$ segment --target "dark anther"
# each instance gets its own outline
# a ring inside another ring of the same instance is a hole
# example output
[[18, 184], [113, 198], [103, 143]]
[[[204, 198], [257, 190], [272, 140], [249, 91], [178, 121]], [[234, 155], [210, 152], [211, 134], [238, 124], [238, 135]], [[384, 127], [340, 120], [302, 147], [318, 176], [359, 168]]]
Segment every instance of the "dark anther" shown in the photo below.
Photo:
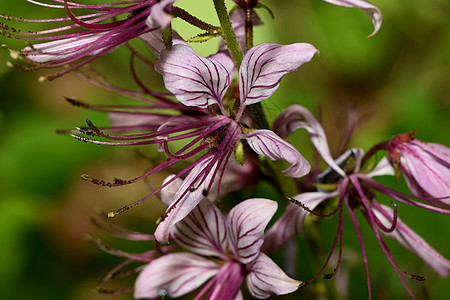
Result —
[[89, 105], [77, 100], [71, 98], [65, 97], [66, 101], [70, 103], [72, 105], [78, 107], [87, 108], [91, 107]]
[[411, 275], [411, 279], [414, 279], [418, 281], [424, 281], [428, 278], [427, 277], [416, 275], [411, 274], [410, 277]]
[[114, 184], [123, 185], [131, 183], [131, 180], [125, 180], [117, 178], [114, 178]]
[[298, 287], [301, 288], [302, 288], [310, 284], [311, 283], [307, 281], [305, 282], [300, 283]]

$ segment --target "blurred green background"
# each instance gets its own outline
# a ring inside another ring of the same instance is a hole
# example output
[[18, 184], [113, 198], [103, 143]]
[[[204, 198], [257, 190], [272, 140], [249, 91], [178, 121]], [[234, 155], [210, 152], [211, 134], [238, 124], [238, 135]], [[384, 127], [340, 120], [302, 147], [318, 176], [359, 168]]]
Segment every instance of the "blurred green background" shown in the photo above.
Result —
[[[83, 124], [86, 116], [97, 124], [108, 124], [104, 115], [72, 107], [62, 96], [67, 96], [93, 103], [127, 103], [127, 99], [93, 86], [72, 74], [51, 82], [38, 83], [37, 78], [52, 71], [22, 72], [5, 66], [10, 59], [8, 50], [1, 50], [0, 56], [0, 299], [133, 299], [131, 294], [110, 296], [97, 294], [94, 290], [96, 284], [106, 272], [122, 260], [103, 253], [85, 242], [85, 233], [100, 237], [112, 246], [134, 252], [145, 250], [148, 244], [122, 241], [108, 237], [89, 222], [89, 217], [95, 216], [97, 209], [111, 211], [140, 198], [149, 191], [144, 183], [116, 189], [98, 187], [81, 180], [80, 175], [85, 173], [102, 178], [130, 178], [140, 174], [149, 167], [149, 162], [131, 148], [112, 148], [87, 144], [55, 133], [55, 129], [68, 128]], [[289, 43], [308, 42], [320, 49], [320, 54], [294, 74], [289, 75], [272, 98], [263, 104], [272, 119], [288, 104], [299, 103], [320, 114], [332, 148], [337, 151], [341, 137], [340, 132], [349, 111], [358, 111], [359, 122], [350, 145], [368, 150], [374, 144], [406, 131], [417, 130], [417, 139], [450, 145], [450, 28], [448, 18], [450, 4], [449, 0], [378, 0], [374, 3], [383, 12], [383, 26], [375, 37], [367, 39], [373, 28], [368, 17], [358, 9], [341, 8], [321, 1], [309, 0], [263, 0], [275, 13], [275, 20], [264, 10], [257, 11], [266, 25], [255, 29], [256, 43], [267, 42]], [[366, 222], [359, 219], [369, 254], [369, 263], [375, 299], [409, 299], [397, 275], [383, 254]], [[446, 257], [450, 258], [450, 218], [418, 209], [399, 205], [399, 216]], [[425, 282], [408, 281], [419, 299], [449, 299], [450, 281], [439, 277], [413, 255], [395, 243], [387, 241], [402, 270], [429, 277]], [[348, 272], [351, 280], [348, 299], [367, 299], [367, 290], [360, 251], [352, 225], [347, 220], [344, 241], [350, 257], [343, 263], [341, 273]], [[123, 48], [98, 60], [93, 65], [113, 82], [123, 86], [133, 83], [127, 69], [129, 52]], [[117, 218], [120, 222], [136, 230], [152, 232], [155, 220], [164, 209], [155, 198]], [[0, 12], [26, 18], [40, 18], [61, 16], [63, 11], [36, 6], [23, 0], [0, 0]], [[195, 15], [217, 25], [211, 1], [184, 0], [178, 4]], [[299, 254], [296, 261], [299, 280], [309, 280], [319, 268], [308, 260], [307, 248], [303, 241], [298, 241]], [[337, 220], [326, 220], [322, 227], [327, 245], [331, 245]], [[308, 157], [311, 148], [302, 134], [296, 134], [291, 141]], [[206, 55], [216, 50], [217, 40], [194, 46], [200, 54]], [[186, 38], [199, 33], [193, 28], [180, 28], [184, 25], [178, 19], [173, 27]], [[14, 49], [23, 49], [25, 42], [0, 37], [0, 42]], [[388, 178], [382, 182], [407, 192], [404, 183]], [[308, 287], [286, 298], [299, 299], [308, 295]], [[262, 185], [254, 191], [254, 195], [268, 193], [266, 185]], [[293, 261], [283, 261], [282, 255], [278, 254], [278, 263], [290, 265]], [[18, 22], [7, 22], [8, 25], [29, 29]], [[389, 199], [379, 198], [384, 203], [389, 203]], [[158, 81], [149, 75], [148, 81]], [[163, 176], [151, 179], [159, 182]]]

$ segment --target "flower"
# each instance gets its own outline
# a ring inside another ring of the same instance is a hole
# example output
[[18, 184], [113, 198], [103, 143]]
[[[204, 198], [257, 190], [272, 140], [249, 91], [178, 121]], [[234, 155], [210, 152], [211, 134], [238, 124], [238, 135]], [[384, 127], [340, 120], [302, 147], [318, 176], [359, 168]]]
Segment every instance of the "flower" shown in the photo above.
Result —
[[[329, 150], [323, 130], [311, 113], [301, 106], [296, 105], [290, 107], [283, 112], [274, 123], [274, 128], [283, 136], [288, 135], [298, 128], [305, 128], [310, 135], [313, 143], [318, 151], [330, 167], [316, 178], [317, 186], [334, 184], [335, 188], [331, 190], [303, 193], [293, 197], [285, 212], [269, 230], [266, 235], [265, 244], [263, 248], [267, 251], [275, 251], [289, 238], [303, 231], [304, 222], [309, 213], [326, 218], [339, 212], [339, 221], [337, 233], [330, 254], [321, 270], [310, 282], [316, 279], [327, 265], [339, 240], [340, 246], [338, 263], [332, 275], [325, 275], [328, 279], [338, 271], [342, 250], [343, 222], [343, 209], [346, 207], [357, 232], [365, 264], [369, 296], [371, 297], [370, 279], [369, 275], [366, 252], [354, 210], [360, 210], [373, 230], [384, 253], [397, 272], [403, 284], [411, 296], [415, 298], [405, 281], [403, 276], [423, 281], [423, 277], [412, 275], [400, 270], [380, 233], [396, 240], [403, 246], [418, 256], [435, 270], [440, 276], [447, 277], [450, 271], [450, 262], [435, 250], [398, 218], [396, 206], [393, 210], [388, 207], [380, 204], [375, 199], [374, 192], [380, 192], [398, 201], [449, 215], [450, 211], [409, 200], [407, 196], [381, 185], [374, 181], [371, 177], [383, 175], [395, 175], [394, 171], [386, 158], [382, 159], [373, 170], [363, 169], [363, 151], [359, 149], [352, 149], [346, 152], [333, 163], [329, 163], [332, 158]], [[331, 213], [325, 214], [314, 211], [322, 202], [337, 196], [339, 200], [336, 208]]]
[[323, 0], [325, 1], [335, 5], [347, 7], [355, 7], [359, 8], [365, 12], [372, 20], [372, 22], [374, 26], [374, 31], [368, 36], [370, 37], [374, 36], [379, 30], [381, 26], [382, 20], [382, 16], [380, 11], [377, 7], [370, 3], [364, 0]]
[[[264, 129], [256, 130], [246, 109], [250, 105], [269, 98], [279, 86], [281, 78], [286, 74], [297, 69], [304, 63], [310, 60], [317, 51], [311, 44], [299, 43], [290, 45], [268, 44], [260, 44], [249, 50], [244, 57], [239, 72], [239, 96], [240, 108], [235, 110], [227, 93], [232, 81], [235, 67], [227, 52], [220, 52], [208, 58], [197, 55], [188, 45], [178, 44], [160, 52], [160, 59], [155, 65], [156, 70], [162, 74], [166, 88], [175, 96], [180, 103], [168, 102], [163, 105], [155, 105], [155, 108], [174, 108], [180, 111], [176, 115], [161, 117], [161, 124], [142, 124], [136, 127], [110, 128], [114, 132], [124, 132], [128, 130], [151, 130], [147, 133], [120, 135], [106, 134], [92, 126], [83, 129], [82, 133], [106, 138], [111, 141], [95, 141], [79, 135], [73, 135], [84, 141], [100, 144], [117, 145], [137, 145], [158, 144], [160, 150], [165, 152], [169, 158], [145, 174], [132, 180], [111, 183], [85, 178], [102, 185], [115, 186], [131, 183], [167, 168], [177, 163], [198, 156], [195, 160], [177, 174], [176, 178], [186, 176], [174, 199], [161, 219], [155, 234], [158, 241], [167, 244], [171, 228], [185, 217], [210, 191], [215, 178], [218, 178], [219, 186], [216, 193], [220, 196], [220, 183], [228, 162], [241, 140], [245, 141], [255, 153], [273, 160], [285, 160], [291, 165], [283, 172], [290, 177], [300, 177], [308, 173], [310, 169], [309, 163], [295, 148], [270, 130]], [[175, 153], [170, 152], [168, 142], [189, 139], [188, 143]], [[140, 200], [117, 211], [113, 216], [122, 212], [150, 197], [170, 183], [168, 182], [154, 192]]]
[[425, 143], [414, 138], [414, 133], [407, 133], [396, 136], [387, 142], [386, 148], [390, 161], [396, 169], [400, 169], [403, 176], [412, 192], [416, 195], [423, 198], [423, 200], [431, 204], [446, 208], [450, 208], [450, 148], [443, 145], [431, 143]]
[[[29, 70], [45, 67], [59, 67], [74, 64], [68, 68], [58, 73], [49, 76], [45, 79], [50, 80], [67, 73], [93, 60], [98, 57], [108, 53], [132, 39], [138, 37], [145, 37], [146, 33], [159, 28], [159, 26], [149, 27], [146, 23], [153, 8], [161, 5], [158, 0], [137, 0], [122, 2], [88, 5], [72, 2], [54, 0], [55, 4], [47, 4], [32, 0], [33, 4], [54, 8], [63, 9], [67, 13], [67, 18], [47, 19], [35, 20], [11, 17], [2, 15], [3, 18], [32, 23], [49, 23], [56, 24], [65, 21], [73, 21], [72, 25], [65, 25], [51, 29], [34, 32], [27, 32], [15, 29], [2, 24], [2, 33], [8, 36], [29, 41], [44, 41], [43, 43], [39, 43], [28, 46], [21, 50], [20, 53], [28, 63], [34, 64], [24, 69]], [[84, 14], [76, 15], [72, 12], [86, 10]]]
[[[248, 288], [253, 297], [260, 298], [266, 298], [274, 293], [278, 295], [290, 293], [298, 289], [300, 282], [289, 277], [266, 255], [260, 252], [264, 237], [264, 230], [277, 208], [277, 202], [266, 199], [250, 199], [242, 202], [233, 208], [226, 218], [215, 205], [204, 199], [188, 216], [174, 226], [171, 235], [176, 242], [190, 252], [181, 252], [166, 254], [150, 262], [140, 273], [136, 281], [134, 294], [135, 298], [156, 298], [160, 296], [161, 291], [171, 297], [178, 297], [186, 294], [196, 289], [207, 282], [196, 297], [204, 297], [208, 299], [237, 299], [242, 298], [240, 289], [245, 279]], [[169, 192], [173, 186], [169, 186], [163, 194]], [[166, 197], [166, 202], [173, 197]], [[174, 181], [174, 185], [182, 185]]]

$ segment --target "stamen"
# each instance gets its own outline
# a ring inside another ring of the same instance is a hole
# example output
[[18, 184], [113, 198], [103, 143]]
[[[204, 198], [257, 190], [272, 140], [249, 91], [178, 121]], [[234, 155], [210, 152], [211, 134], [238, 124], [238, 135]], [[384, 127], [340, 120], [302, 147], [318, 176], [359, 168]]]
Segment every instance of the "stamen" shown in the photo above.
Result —
[[199, 153], [205, 149], [209, 147], [208, 143], [204, 143], [190, 151], [186, 153], [181, 155], [173, 154], [169, 151], [167, 140], [168, 142], [168, 137], [164, 137], [164, 143], [163, 141], [164, 149], [165, 153], [171, 158], [175, 160], [184, 160], [194, 156], [195, 155]]
[[392, 232], [396, 229], [398, 217], [397, 206], [395, 203], [391, 202], [391, 203], [393, 206], [393, 210], [392, 223], [390, 228], [385, 227], [379, 219], [374, 214], [373, 216], [376, 223], [384, 232], [388, 233]]
[[301, 202], [292, 197], [287, 197], [288, 200], [294, 204], [300, 207], [309, 213], [316, 216], [321, 217], [328, 217], [332, 216], [338, 211], [340, 206], [338, 205], [331, 213], [327, 214], [321, 214], [310, 209], [305, 205]]

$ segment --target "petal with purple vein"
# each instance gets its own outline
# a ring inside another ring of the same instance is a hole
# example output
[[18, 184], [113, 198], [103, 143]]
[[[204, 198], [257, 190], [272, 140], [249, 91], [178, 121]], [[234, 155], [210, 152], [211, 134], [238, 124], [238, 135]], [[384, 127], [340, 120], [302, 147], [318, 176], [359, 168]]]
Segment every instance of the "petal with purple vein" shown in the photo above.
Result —
[[248, 288], [253, 297], [261, 299], [267, 298], [272, 294], [281, 295], [291, 293], [297, 290], [301, 282], [287, 276], [282, 269], [273, 262], [268, 256], [263, 253], [261, 253], [258, 258], [249, 265], [248, 268], [249, 273], [246, 278]]
[[246, 264], [252, 261], [259, 255], [264, 236], [264, 230], [277, 208], [277, 203], [271, 200], [259, 198], [250, 199], [240, 203], [231, 210], [227, 217], [229, 228], [228, 232], [229, 242], [229, 248], [232, 253], [241, 263]]
[[219, 270], [221, 266], [212, 261], [190, 253], [171, 253], [154, 260], [141, 271], [135, 283], [134, 297], [138, 299], [143, 298], [156, 298], [160, 297], [160, 291], [165, 290], [170, 297], [178, 297], [186, 294], [194, 290], [204, 283], [208, 279], [215, 275]]
[[256, 153], [267, 157], [272, 160], [278, 160], [283, 159], [292, 165], [283, 172], [290, 177], [301, 177], [310, 172], [310, 165], [306, 159], [291, 145], [273, 132], [269, 130], [254, 130], [244, 135], [245, 138], [250, 146]]

